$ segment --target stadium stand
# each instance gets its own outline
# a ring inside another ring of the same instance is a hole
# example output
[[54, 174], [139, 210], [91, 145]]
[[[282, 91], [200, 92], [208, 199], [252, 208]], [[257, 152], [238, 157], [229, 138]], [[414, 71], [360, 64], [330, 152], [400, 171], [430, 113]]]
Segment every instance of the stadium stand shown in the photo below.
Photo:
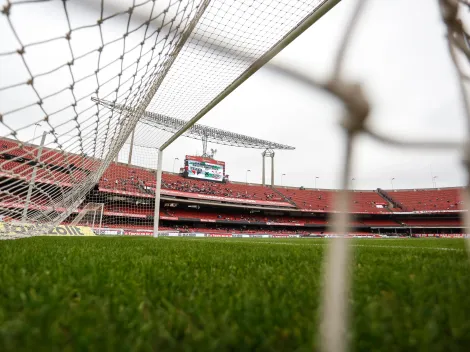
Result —
[[405, 206], [405, 210], [412, 211], [431, 211], [454, 210], [458, 210], [463, 203], [460, 197], [460, 189], [456, 188], [449, 189], [423, 189], [386, 191], [390, 196]]
[[[160, 215], [164, 228], [177, 228], [194, 231], [200, 231], [199, 225], [215, 225], [206, 229], [212, 231], [227, 231], [288, 233], [309, 232], [307, 228], [325, 230], [328, 225], [328, 214], [334, 211], [334, 200], [339, 191], [282, 187], [273, 188], [261, 185], [232, 182], [218, 183], [185, 178], [178, 174], [164, 172], [162, 178], [162, 202], [184, 200], [186, 205], [169, 208], [162, 207]], [[385, 228], [458, 228], [462, 225], [456, 214], [461, 210], [460, 188], [440, 189], [351, 191], [352, 212], [356, 214], [353, 226], [360, 229]], [[20, 215], [25, 203], [27, 184], [35, 166], [37, 170], [36, 182], [38, 191], [33, 194], [34, 205], [30, 209], [48, 210], [49, 192], [54, 190], [54, 185], [82, 179], [94, 168], [93, 158], [82, 158], [77, 155], [61, 153], [53, 149], [43, 148], [40, 164], [36, 161], [38, 150], [8, 139], [0, 139], [0, 181], [6, 183], [18, 178], [24, 182], [8, 192], [0, 191], [0, 208], [14, 209], [14, 213]], [[147, 230], [152, 229], [155, 171], [119, 163], [112, 163], [102, 176], [97, 186], [84, 202], [104, 203], [103, 223], [107, 226]], [[206, 204], [200, 209], [186, 208], [190, 204]], [[263, 211], [263, 207], [275, 209], [275, 213]], [[65, 211], [58, 206], [50, 211]], [[258, 211], [249, 212], [256, 204]], [[447, 219], [443, 213], [449, 213]], [[219, 202], [224, 201], [225, 207]], [[235, 202], [239, 208], [234, 208]]]
[[435, 226], [440, 227], [458, 227], [462, 226], [462, 222], [458, 219], [405, 219], [402, 221], [405, 225], [410, 226], [414, 226], [431, 227]]
[[[320, 211], [328, 212], [333, 210], [334, 202], [337, 191], [331, 190], [318, 190], [279, 188], [277, 189], [296, 204], [298, 208], [305, 210]], [[352, 212], [359, 213], [377, 213], [390, 212], [385, 206], [386, 202], [379, 194], [374, 191], [351, 191]]]
[[366, 226], [381, 227], [396, 227], [402, 225], [396, 221], [392, 220], [372, 219], [364, 219], [360, 221], [362, 222], [361, 223]]

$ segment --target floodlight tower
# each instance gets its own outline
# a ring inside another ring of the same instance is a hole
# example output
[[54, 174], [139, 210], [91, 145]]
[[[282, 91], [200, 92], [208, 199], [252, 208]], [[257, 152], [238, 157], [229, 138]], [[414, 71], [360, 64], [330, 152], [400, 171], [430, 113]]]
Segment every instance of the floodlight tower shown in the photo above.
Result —
[[265, 161], [266, 157], [270, 157], [271, 159], [271, 185], [273, 188], [274, 184], [274, 159], [275, 153], [273, 149], [267, 149], [262, 152], [262, 183], [263, 187], [266, 183], [265, 178]]

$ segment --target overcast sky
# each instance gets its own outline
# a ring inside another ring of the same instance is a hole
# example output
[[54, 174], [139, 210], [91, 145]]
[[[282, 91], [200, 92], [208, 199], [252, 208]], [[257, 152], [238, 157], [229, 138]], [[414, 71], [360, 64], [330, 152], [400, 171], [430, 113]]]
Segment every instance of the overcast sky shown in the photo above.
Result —
[[[463, 139], [465, 124], [454, 70], [446, 47], [444, 26], [441, 21], [436, 1], [422, 0], [396, 0], [392, 1], [368, 1], [346, 61], [346, 74], [363, 83], [372, 104], [371, 124], [384, 133], [419, 138]], [[313, 187], [317, 176], [317, 187], [328, 188], [339, 187], [339, 176], [343, 158], [343, 134], [338, 124], [341, 108], [334, 100], [319, 92], [311, 92], [296, 84], [265, 69], [261, 69], [201, 120], [203, 124], [295, 146], [297, 150], [275, 152], [276, 184], [280, 184], [282, 173], [284, 185]], [[360, 138], [354, 156], [353, 186], [357, 189], [391, 188], [391, 177], [395, 188], [432, 187], [432, 176], [436, 176], [437, 187], [462, 186], [465, 181], [460, 152], [415, 151], [391, 148], [366, 138]], [[325, 78], [331, 71], [332, 63], [345, 23], [355, 4], [355, 0], [344, 0], [334, 8], [289, 46], [275, 59], [295, 66], [316, 77]], [[227, 172], [233, 180], [244, 181], [248, 170], [248, 182], [261, 182], [261, 150], [210, 145], [218, 150], [215, 158], [226, 162]], [[185, 154], [202, 153], [201, 143], [187, 138], [180, 138], [164, 152], [164, 170], [172, 170], [175, 157], [182, 161]]]
[[[445, 32], [435, 0], [370, 0], [366, 6], [346, 58], [345, 72], [348, 77], [362, 83], [372, 106], [369, 124], [383, 133], [422, 139], [463, 139], [465, 123], [455, 73], [446, 47]], [[313, 187], [317, 176], [317, 186], [321, 188], [338, 188], [343, 158], [343, 134], [338, 122], [342, 111], [338, 102], [321, 92], [311, 90], [270, 70], [262, 68], [203, 118], [199, 123], [296, 147], [295, 151], [277, 151], [275, 157], [275, 182], [283, 185]], [[391, 148], [361, 137], [357, 142], [354, 155], [353, 188], [360, 189], [391, 188], [392, 177], [396, 188], [420, 188], [432, 186], [432, 177], [437, 176], [437, 187], [461, 186], [465, 181], [459, 152], [414, 151]], [[273, 59], [303, 70], [307, 74], [324, 80], [329, 76], [339, 41], [356, 0], [344, 0]], [[12, 17], [21, 37], [30, 37], [29, 42], [40, 39], [40, 33], [49, 38], [68, 31], [61, 2], [35, 4], [35, 11], [23, 11], [24, 18], [19, 16], [21, 7], [11, 12], [18, 17]], [[226, 172], [232, 180], [261, 183], [261, 150], [235, 148], [211, 144], [209, 148], [217, 148], [216, 159], [226, 161]], [[167, 97], [168, 106], [178, 110], [174, 115], [154, 103], [148, 108], [187, 120], [210, 95], [201, 90], [189, 101], [183, 93], [196, 87], [201, 75], [192, 65], [182, 76], [189, 88], [181, 85]], [[87, 45], [95, 50], [100, 44], [96, 24], [100, 8], [91, 0], [86, 7], [79, 2], [67, 2], [73, 25], [90, 22], [94, 27], [73, 34], [75, 55]], [[236, 33], [257, 29], [247, 25], [241, 26], [243, 15], [251, 11], [254, 20], [259, 20], [258, 28], [265, 28], [266, 21], [276, 30], [275, 10], [263, 17], [255, 15], [262, 3], [245, 1], [242, 10], [240, 3], [219, 0], [213, 8], [216, 17], [223, 13], [238, 16], [238, 24], [224, 16], [225, 23], [218, 22], [220, 31], [237, 24]], [[63, 39], [53, 48], [46, 44], [27, 49], [27, 55], [44, 48], [29, 64], [41, 66], [41, 70], [69, 61], [67, 43]], [[164, 170], [171, 171], [177, 157], [176, 169], [181, 166], [185, 155], [202, 154], [201, 142], [181, 137], [164, 151]], [[1, 112], [37, 99], [28, 85], [0, 92]], [[0, 78], [4, 86], [29, 78], [20, 59], [0, 58]], [[68, 87], [70, 78], [67, 68], [60, 76], [47, 75], [35, 81], [35, 87], [41, 90], [43, 96], [60, 88]], [[33, 116], [38, 119], [45, 115], [35, 106], [18, 114], [16, 119], [9, 116], [9, 123], [22, 125]], [[141, 165], [156, 166], [156, 151], [137, 150], [133, 162]], [[74, 66], [76, 76], [88, 74], [96, 69], [96, 53]], [[17, 45], [3, 16], [0, 22], [0, 31], [9, 34], [0, 37], [0, 45], [16, 50]], [[215, 76], [214, 82], [206, 82], [206, 86], [216, 85], [223, 71], [220, 57], [213, 60], [210, 75]], [[108, 27], [108, 34], [119, 37], [127, 20], [116, 19], [115, 27]], [[47, 103], [51, 108], [70, 103], [60, 95]], [[119, 57], [122, 45], [118, 42], [115, 49], [105, 50], [110, 60]], [[257, 38], [257, 46], [269, 46], [274, 37]], [[83, 93], [93, 92], [94, 77], [90, 77], [91, 83], [83, 83]], [[36, 131], [32, 125], [25, 132], [30, 139]], [[63, 118], [71, 120], [74, 111], [69, 111]], [[125, 149], [121, 154], [121, 161], [127, 161]], [[0, 135], [6, 135], [5, 128], [0, 125]], [[127, 55], [129, 62], [136, 59], [131, 53]], [[81, 104], [92, 104], [88, 96]], [[149, 9], [143, 7], [136, 10], [143, 13]]]

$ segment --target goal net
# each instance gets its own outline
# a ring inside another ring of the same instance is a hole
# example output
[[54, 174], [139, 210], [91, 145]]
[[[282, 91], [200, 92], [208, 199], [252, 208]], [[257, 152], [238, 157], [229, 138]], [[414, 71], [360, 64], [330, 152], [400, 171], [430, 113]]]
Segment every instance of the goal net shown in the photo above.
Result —
[[[114, 162], [127, 139], [134, 138], [133, 131], [139, 130], [139, 120], [146, 110], [190, 122], [199, 118], [229, 91], [233, 82], [253, 72], [265, 63], [277, 45], [329, 1], [272, 0], [254, 1], [209, 0], [73, 1], [51, 1], [4, 1], [0, 16], [0, 191], [0, 214], [16, 221], [54, 225], [70, 221], [76, 212], [93, 198], [95, 190], [142, 191], [138, 181], [122, 183], [128, 169]], [[157, 148], [177, 137], [178, 133], [152, 129], [152, 141]], [[149, 211], [139, 215], [154, 218], [155, 207], [149, 207]]]
[[86, 226], [98, 231], [102, 228], [102, 222], [104, 210], [104, 203], [87, 203], [83, 208], [79, 209], [78, 213], [73, 219], [70, 223], [70, 225], [77, 226]]
[[[162, 212], [155, 200], [161, 179], [155, 171], [161, 172], [161, 151], [185, 130], [173, 132], [145, 127], [140, 120], [145, 111], [182, 120], [189, 125], [195, 122], [277, 52], [310, 24], [338, 1], [264, 0], [227, 0], [57, 1], [4, 1], [0, 16], [0, 218], [5, 223], [15, 222], [31, 236], [37, 227], [24, 227], [24, 223], [56, 225], [69, 222], [89, 203], [106, 204], [102, 214], [111, 214], [118, 205], [127, 211], [126, 226], [131, 234], [150, 234], [154, 218], [171, 215], [171, 200], [164, 202]], [[368, 123], [371, 102], [359, 83], [344, 74], [344, 64], [348, 57], [348, 49], [367, 0], [358, 0], [333, 59], [333, 72], [322, 81], [291, 66], [270, 65], [276, 72], [314, 92], [320, 90], [330, 94], [343, 105], [341, 125], [346, 137], [341, 176], [341, 186], [330, 230], [336, 234], [347, 234], [351, 219], [350, 208], [352, 157], [359, 136], [367, 136], [376, 141], [398, 147], [462, 150], [466, 173], [470, 174], [470, 150], [467, 142], [463, 145], [455, 141], [411, 140], [383, 134]], [[322, 350], [340, 352], [347, 351], [350, 276], [352, 256], [345, 235], [331, 240], [325, 260], [320, 333]], [[439, 8], [450, 55], [459, 78], [459, 87], [468, 125], [470, 120], [468, 63], [470, 59], [469, 33], [462, 12], [470, 6], [467, 0], [434, 0]], [[159, 151], [152, 163], [131, 174], [127, 165], [137, 162], [131, 153], [132, 140], [142, 135]], [[125, 230], [111, 215], [101, 226]], [[470, 228], [470, 213], [463, 212], [465, 227]], [[467, 209], [470, 192], [466, 186], [463, 197]], [[128, 195], [125, 207], [119, 193]], [[121, 149], [124, 155], [116, 160]]]

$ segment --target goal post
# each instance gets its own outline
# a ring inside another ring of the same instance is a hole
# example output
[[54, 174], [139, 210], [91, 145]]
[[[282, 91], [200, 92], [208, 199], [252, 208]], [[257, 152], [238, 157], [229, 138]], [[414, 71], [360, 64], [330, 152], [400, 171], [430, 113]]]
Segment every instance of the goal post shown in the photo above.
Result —
[[70, 225], [77, 226], [86, 226], [90, 227], [94, 230], [98, 230], [102, 228], [102, 224], [104, 211], [104, 203], [87, 203], [79, 212], [75, 218], [71, 221]]
[[158, 148], [157, 153], [158, 162], [157, 167], [156, 176], [155, 199], [154, 220], [154, 224], [153, 235], [155, 238], [159, 237], [159, 230], [160, 198], [161, 194], [162, 174], [162, 168], [163, 150]]

